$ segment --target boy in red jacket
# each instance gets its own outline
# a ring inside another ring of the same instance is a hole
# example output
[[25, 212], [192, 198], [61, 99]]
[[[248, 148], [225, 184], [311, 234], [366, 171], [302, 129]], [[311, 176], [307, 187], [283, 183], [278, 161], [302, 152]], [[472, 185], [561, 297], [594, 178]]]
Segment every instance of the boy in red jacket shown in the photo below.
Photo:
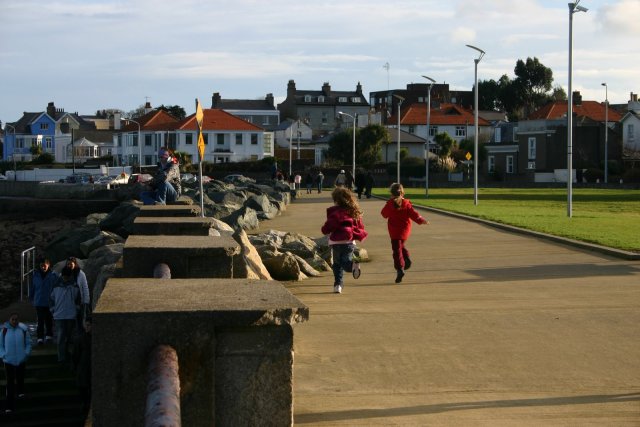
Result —
[[394, 266], [397, 272], [395, 283], [401, 283], [404, 275], [404, 270], [408, 270], [412, 265], [409, 252], [406, 247], [405, 243], [409, 236], [411, 231], [411, 219], [419, 224], [429, 224], [429, 222], [416, 211], [408, 199], [404, 199], [404, 190], [402, 184], [395, 183], [389, 188], [392, 196], [387, 202], [381, 211], [381, 215], [388, 220], [388, 229], [391, 240], [393, 255]]
[[321, 230], [322, 234], [329, 235], [329, 245], [331, 246], [333, 259], [332, 268], [334, 275], [334, 293], [341, 293], [343, 286], [343, 271], [351, 272], [356, 280], [360, 275], [359, 263], [353, 260], [355, 245], [354, 240], [363, 241], [367, 236], [362, 219], [362, 212], [353, 194], [347, 187], [336, 187], [332, 193], [332, 197], [335, 205], [327, 209], [327, 219]]

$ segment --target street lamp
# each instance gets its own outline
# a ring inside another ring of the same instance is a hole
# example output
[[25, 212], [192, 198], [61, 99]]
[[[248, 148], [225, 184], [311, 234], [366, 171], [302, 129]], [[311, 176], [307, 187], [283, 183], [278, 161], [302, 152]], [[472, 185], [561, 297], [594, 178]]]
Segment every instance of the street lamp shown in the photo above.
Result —
[[608, 87], [606, 82], [601, 84], [601, 85], [605, 87], [605, 135], [604, 156], [604, 183], [607, 184], [608, 182]]
[[398, 106], [397, 113], [398, 117], [397, 144], [397, 154], [396, 152], [397, 158], [397, 183], [400, 183], [400, 161], [401, 139], [401, 106], [405, 98], [399, 95], [394, 94], [393, 96], [398, 100]]
[[16, 143], [16, 131], [14, 126], [7, 124], [5, 124], [5, 130], [7, 126], [8, 127], [12, 128], [13, 132], [13, 146], [12, 155], [14, 170], [14, 181], [17, 181], [17, 170], [15, 157]]
[[466, 46], [479, 52], [480, 54], [478, 58], [474, 59], [475, 68], [474, 79], [475, 94], [474, 95], [474, 143], [474, 205], [478, 205], [478, 135], [478, 85], [477, 72], [478, 64], [485, 54], [483, 50], [477, 47], [470, 45], [466, 45]]
[[421, 76], [429, 81], [428, 97], [427, 106], [427, 126], [425, 158], [425, 198], [428, 198], [429, 178], [429, 164], [430, 130], [430, 121], [431, 99], [431, 93], [432, 87], [435, 82], [435, 80], [425, 75]]
[[139, 173], [142, 174], [142, 144], [140, 139], [141, 135], [140, 136], [141, 130], [140, 123], [137, 121], [130, 118], [121, 118], [121, 120], [128, 122], [132, 122], [136, 124], [138, 128], [137, 139], [139, 155]]
[[353, 143], [352, 152], [353, 150], [352, 157], [352, 176], [355, 180], [356, 170], [356, 128], [357, 114], [354, 116], [340, 111], [340, 112], [337, 113], [340, 115], [346, 116], [351, 118], [353, 122]]
[[568, 79], [567, 124], [567, 208], [567, 216], [571, 218], [572, 216], [572, 142], [573, 102], [572, 79], [572, 36], [573, 14], [577, 12], [588, 12], [587, 8], [578, 5], [580, 0], [577, 0], [572, 3], [568, 3], [569, 11], [569, 43], [568, 66]]
[[[65, 120], [69, 127], [71, 132], [71, 138], [72, 158], [72, 170], [74, 176], [76, 172], [75, 167], [75, 157], [74, 136], [74, 129], [71, 125], [71, 123], [68, 116]], [[65, 159], [66, 161], [66, 156]]]
[[292, 174], [292, 147], [293, 127], [293, 123], [292, 121], [290, 129], [289, 148], [289, 171], [288, 180], [286, 181], [290, 181], [290, 178]]

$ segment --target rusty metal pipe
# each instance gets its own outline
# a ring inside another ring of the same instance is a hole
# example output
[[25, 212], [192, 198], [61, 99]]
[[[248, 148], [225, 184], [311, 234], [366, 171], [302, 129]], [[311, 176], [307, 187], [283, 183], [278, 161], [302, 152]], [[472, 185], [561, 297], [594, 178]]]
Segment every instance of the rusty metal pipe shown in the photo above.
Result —
[[165, 345], [160, 345], [152, 351], [149, 361], [147, 385], [147, 395], [145, 411], [145, 427], [181, 427], [180, 393], [179, 370], [178, 358], [176, 352], [172, 347]]

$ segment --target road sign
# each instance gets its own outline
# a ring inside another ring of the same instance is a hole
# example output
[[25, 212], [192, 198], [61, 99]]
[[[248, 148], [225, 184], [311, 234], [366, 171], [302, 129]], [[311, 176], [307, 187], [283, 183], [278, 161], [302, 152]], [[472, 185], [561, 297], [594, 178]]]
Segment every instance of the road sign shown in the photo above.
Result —
[[465, 157], [467, 160], [467, 161], [471, 160], [472, 156], [470, 152], [467, 152], [465, 156]]

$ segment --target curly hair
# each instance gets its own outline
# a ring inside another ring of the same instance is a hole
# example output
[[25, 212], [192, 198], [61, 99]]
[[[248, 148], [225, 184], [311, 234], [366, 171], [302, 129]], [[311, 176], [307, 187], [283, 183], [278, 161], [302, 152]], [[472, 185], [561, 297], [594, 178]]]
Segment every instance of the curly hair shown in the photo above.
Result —
[[362, 212], [356, 199], [353, 193], [348, 189], [344, 187], [337, 187], [332, 191], [332, 196], [334, 203], [338, 206], [345, 208], [350, 216], [355, 219], [361, 218]]

